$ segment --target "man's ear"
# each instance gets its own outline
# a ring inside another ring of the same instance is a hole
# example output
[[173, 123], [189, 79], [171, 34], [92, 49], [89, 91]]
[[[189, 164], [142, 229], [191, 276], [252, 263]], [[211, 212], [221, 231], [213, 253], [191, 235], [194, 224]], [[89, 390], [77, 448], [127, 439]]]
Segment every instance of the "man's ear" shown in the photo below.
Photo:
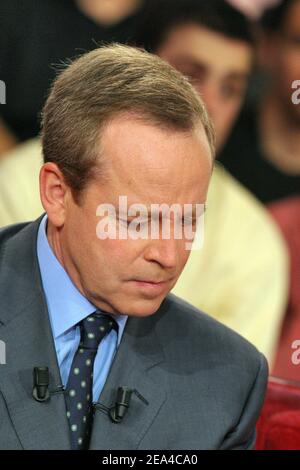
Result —
[[66, 183], [63, 174], [55, 163], [49, 162], [43, 165], [40, 171], [39, 179], [40, 185], [40, 196], [42, 204], [50, 220], [54, 226], [59, 227], [64, 226], [67, 200], [71, 192], [69, 187]]

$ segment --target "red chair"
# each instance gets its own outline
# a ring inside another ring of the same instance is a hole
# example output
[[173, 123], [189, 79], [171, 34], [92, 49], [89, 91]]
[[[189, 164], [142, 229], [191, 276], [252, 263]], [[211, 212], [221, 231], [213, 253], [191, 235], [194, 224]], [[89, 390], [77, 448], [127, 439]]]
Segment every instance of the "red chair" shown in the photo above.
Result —
[[256, 450], [300, 450], [300, 382], [290, 382], [273, 377], [270, 377], [265, 402], [259, 419], [257, 425], [257, 433]]

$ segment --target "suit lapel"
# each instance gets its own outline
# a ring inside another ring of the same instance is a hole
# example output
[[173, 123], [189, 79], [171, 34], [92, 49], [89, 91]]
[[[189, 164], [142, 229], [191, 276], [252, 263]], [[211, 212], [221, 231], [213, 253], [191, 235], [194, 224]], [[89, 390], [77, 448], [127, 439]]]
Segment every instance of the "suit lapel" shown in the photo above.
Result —
[[33, 366], [48, 366], [50, 374], [50, 390], [54, 389], [61, 383], [54, 344], [45, 299], [42, 291], [35, 246], [39, 221], [29, 225], [7, 242], [1, 269], [0, 296], [1, 301], [0, 314], [0, 338], [6, 342], [6, 365], [0, 366], [0, 389], [5, 401], [11, 420], [21, 445], [25, 449], [70, 449], [68, 422], [66, 416], [65, 401], [62, 393], [53, 395], [49, 402], [41, 403], [34, 400], [32, 396], [33, 380]]
[[155, 324], [160, 315], [160, 310], [150, 317], [142, 318], [129, 318], [124, 333], [119, 349], [104, 388], [99, 399], [99, 403], [109, 406], [113, 404], [118, 386], [126, 386], [137, 390], [148, 402], [148, 406], [133, 393], [129, 409], [122, 422], [118, 424], [112, 422], [106, 414], [100, 411], [96, 411], [94, 420], [93, 431], [90, 445], [90, 449], [135, 449], [155, 418], [166, 399], [165, 377], [160, 368], [154, 367], [165, 361], [162, 349], [155, 331]]
[[[66, 408], [63, 393], [52, 395], [49, 402], [39, 403], [32, 398], [33, 378], [33, 366], [48, 366], [50, 374], [50, 390], [57, 388], [61, 383], [59, 368], [45, 299], [42, 287], [36, 252], [36, 239], [40, 219], [26, 227], [7, 241], [0, 267], [0, 338], [6, 342], [7, 364], [0, 367], [0, 390], [6, 403], [7, 409], [21, 446], [25, 449], [70, 449], [69, 427], [66, 415]], [[136, 448], [162, 406], [166, 398], [164, 373], [156, 366], [164, 361], [163, 351], [156, 333], [156, 324], [164, 310], [164, 301], [161, 307], [153, 316], [142, 318], [129, 318], [119, 347], [99, 401], [107, 406], [114, 403], [116, 391], [119, 386], [126, 386], [136, 390], [149, 402], [148, 406], [133, 394], [129, 411], [121, 424], [112, 423], [107, 415], [97, 410], [95, 416], [90, 449], [125, 449]]]

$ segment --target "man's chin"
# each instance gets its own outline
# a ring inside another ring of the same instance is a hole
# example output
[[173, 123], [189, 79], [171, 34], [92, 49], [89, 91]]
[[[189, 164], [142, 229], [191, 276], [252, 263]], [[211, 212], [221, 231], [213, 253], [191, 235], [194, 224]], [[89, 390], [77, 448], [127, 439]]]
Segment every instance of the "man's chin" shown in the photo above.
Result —
[[160, 297], [159, 299], [151, 300], [151, 301], [143, 299], [142, 301], [137, 301], [130, 304], [127, 303], [127, 304], [122, 311], [122, 313], [128, 315], [128, 316], [139, 317], [145, 317], [150, 316], [156, 313], [164, 299], [164, 297]]
[[113, 299], [110, 301], [103, 302], [103, 300], [92, 298], [91, 302], [101, 310], [109, 314], [124, 315], [139, 317], [143, 317], [150, 316], [156, 313], [164, 299], [167, 295], [161, 295], [150, 298], [128, 295], [125, 296], [121, 295], [118, 299]]

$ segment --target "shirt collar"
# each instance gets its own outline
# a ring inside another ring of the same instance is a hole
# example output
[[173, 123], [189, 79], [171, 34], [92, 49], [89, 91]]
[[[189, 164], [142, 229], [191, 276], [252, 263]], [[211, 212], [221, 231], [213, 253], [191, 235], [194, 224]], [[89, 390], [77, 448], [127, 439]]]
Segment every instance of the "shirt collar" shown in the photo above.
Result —
[[[54, 254], [48, 240], [46, 233], [47, 215], [45, 215], [42, 220], [39, 227], [37, 241], [37, 253], [43, 286], [46, 298], [50, 320], [54, 338], [57, 338], [92, 313], [97, 309], [87, 298], [83, 296], [74, 284], [67, 273]], [[111, 315], [118, 324], [118, 344], [120, 343], [128, 316], [126, 315]]]

